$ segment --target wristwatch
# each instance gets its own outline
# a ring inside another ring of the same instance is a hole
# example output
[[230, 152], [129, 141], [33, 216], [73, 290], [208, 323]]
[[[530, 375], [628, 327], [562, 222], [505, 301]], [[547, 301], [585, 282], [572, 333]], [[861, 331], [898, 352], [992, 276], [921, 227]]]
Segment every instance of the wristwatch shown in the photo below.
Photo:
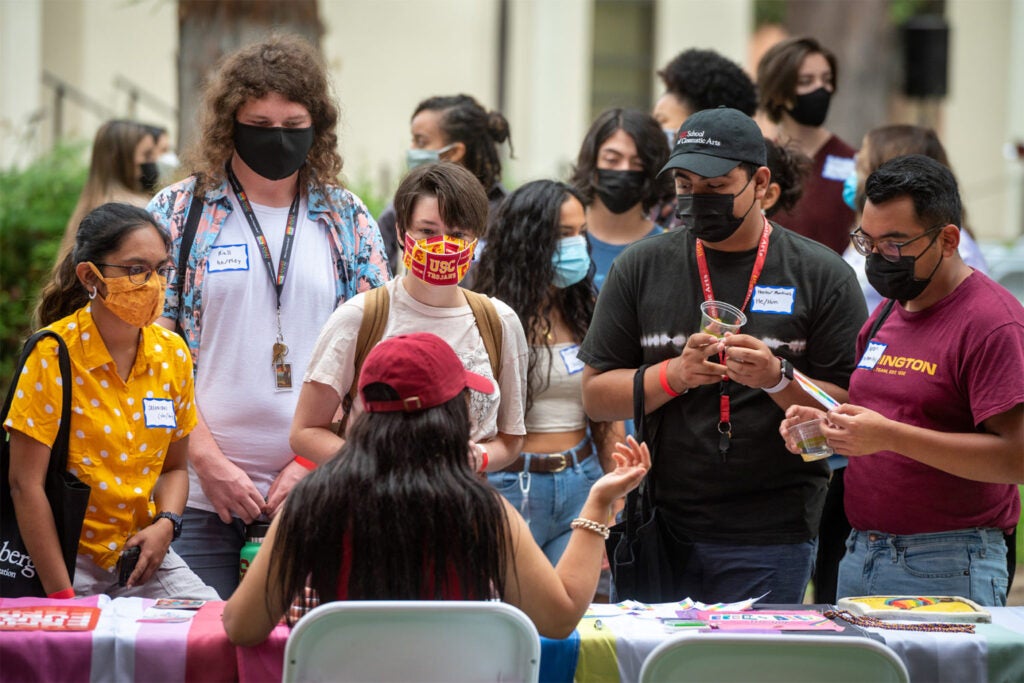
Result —
[[786, 358], [778, 357], [780, 361], [782, 375], [780, 381], [775, 385], [771, 387], [766, 387], [763, 389], [766, 393], [773, 394], [783, 390], [788, 386], [793, 379], [794, 375], [794, 370], [792, 364]]
[[182, 518], [181, 516], [171, 512], [164, 511], [156, 515], [154, 519], [154, 523], [161, 518], [165, 518], [171, 521], [173, 529], [172, 541], [178, 539], [182, 531]]

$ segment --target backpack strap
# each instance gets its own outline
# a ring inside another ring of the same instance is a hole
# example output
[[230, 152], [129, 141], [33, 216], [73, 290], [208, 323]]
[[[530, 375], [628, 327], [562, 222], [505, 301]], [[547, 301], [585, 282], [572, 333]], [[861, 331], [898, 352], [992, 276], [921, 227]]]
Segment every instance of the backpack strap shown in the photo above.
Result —
[[503, 331], [501, 319], [492, 301], [485, 295], [467, 289], [461, 288], [474, 315], [476, 324], [489, 357], [493, 376], [496, 382], [500, 380], [503, 340]]
[[190, 255], [195, 239], [198, 223], [201, 217], [203, 205], [203, 197], [198, 193], [194, 192], [183, 230], [179, 251], [176, 278], [176, 287], [178, 295], [178, 305], [179, 311], [175, 321], [175, 331], [184, 338], [185, 334], [180, 322], [181, 318], [181, 305], [186, 271]]
[[870, 329], [867, 338], [869, 342], [878, 332], [890, 314], [896, 302], [896, 299], [888, 299], [883, 308]]
[[361, 369], [370, 351], [382, 338], [385, 330], [389, 314], [390, 300], [386, 287], [381, 286], [368, 291], [365, 297], [363, 314], [356, 342], [356, 349], [352, 382], [348, 393], [342, 398], [342, 406], [344, 415], [337, 427], [337, 434], [344, 436], [352, 406], [358, 392], [358, 382]]

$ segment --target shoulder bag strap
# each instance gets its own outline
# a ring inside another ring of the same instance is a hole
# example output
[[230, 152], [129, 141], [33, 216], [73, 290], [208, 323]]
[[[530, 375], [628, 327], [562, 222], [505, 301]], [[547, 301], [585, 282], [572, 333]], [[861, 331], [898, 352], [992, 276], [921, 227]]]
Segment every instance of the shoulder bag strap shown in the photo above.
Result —
[[496, 382], [500, 381], [503, 337], [503, 331], [501, 319], [492, 301], [485, 295], [463, 288], [468, 303], [472, 310], [487, 353], [490, 361], [493, 376]]
[[869, 341], [874, 337], [880, 329], [891, 312], [896, 302], [896, 299], [888, 299], [883, 308], [870, 329], [867, 339]]
[[[70, 361], [69, 354], [64, 340], [55, 331], [43, 329], [33, 334], [25, 343], [4, 403], [0, 423], [6, 421], [15, 392], [18, 378], [32, 350], [40, 340], [46, 337], [52, 337], [57, 341], [58, 355], [58, 364], [61, 376], [62, 396], [61, 420], [55, 440], [51, 447], [51, 454], [48, 470], [60, 472], [66, 470], [71, 417], [72, 387]], [[5, 478], [3, 485], [7, 486], [6, 477], [8, 463], [4, 462], [3, 467]]]
[[[653, 482], [649, 471], [636, 489], [627, 495], [624, 517], [626, 524], [626, 534], [629, 539], [634, 538], [639, 526], [649, 515], [653, 507]], [[650, 365], [645, 363], [639, 367], [634, 374], [633, 389], [633, 411], [635, 438], [640, 442], [644, 442], [649, 435], [646, 428], [647, 418], [645, 410], [644, 375]], [[651, 453], [652, 467], [653, 468], [655, 451], [653, 443], [647, 443]]]

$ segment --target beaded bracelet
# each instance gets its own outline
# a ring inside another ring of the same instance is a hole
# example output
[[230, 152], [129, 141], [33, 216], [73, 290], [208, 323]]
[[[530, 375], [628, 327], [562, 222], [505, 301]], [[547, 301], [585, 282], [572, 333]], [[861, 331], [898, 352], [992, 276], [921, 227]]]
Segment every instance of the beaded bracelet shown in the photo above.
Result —
[[610, 531], [608, 526], [585, 518], [575, 518], [570, 525], [571, 529], [579, 529], [581, 528], [601, 535], [604, 539], [608, 539], [610, 535]]
[[974, 624], [930, 623], [911, 624], [887, 622], [874, 617], [854, 615], [847, 610], [827, 610], [823, 614], [826, 618], [833, 619], [838, 618], [857, 626], [878, 628], [890, 630], [929, 632], [976, 633]]

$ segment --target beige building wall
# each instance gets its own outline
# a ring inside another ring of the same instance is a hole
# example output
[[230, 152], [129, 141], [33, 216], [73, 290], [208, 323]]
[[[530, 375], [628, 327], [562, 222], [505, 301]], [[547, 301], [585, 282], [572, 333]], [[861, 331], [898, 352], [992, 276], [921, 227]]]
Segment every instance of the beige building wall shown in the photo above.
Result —
[[43, 114], [40, 110], [41, 96], [39, 80], [26, 78], [25, 73], [34, 74], [41, 72], [43, 35], [41, 7], [37, 3], [12, 0], [0, 0], [0, 168], [25, 165], [46, 148], [46, 141], [40, 139], [38, 121]]
[[942, 135], [961, 185], [972, 228], [984, 240], [1007, 240], [1024, 233], [1021, 210], [1022, 198], [1022, 179], [1021, 162], [1004, 158], [1004, 146], [1011, 140], [1024, 140], [1024, 3], [1019, 0], [947, 0], [946, 11], [951, 30], [949, 88]]

